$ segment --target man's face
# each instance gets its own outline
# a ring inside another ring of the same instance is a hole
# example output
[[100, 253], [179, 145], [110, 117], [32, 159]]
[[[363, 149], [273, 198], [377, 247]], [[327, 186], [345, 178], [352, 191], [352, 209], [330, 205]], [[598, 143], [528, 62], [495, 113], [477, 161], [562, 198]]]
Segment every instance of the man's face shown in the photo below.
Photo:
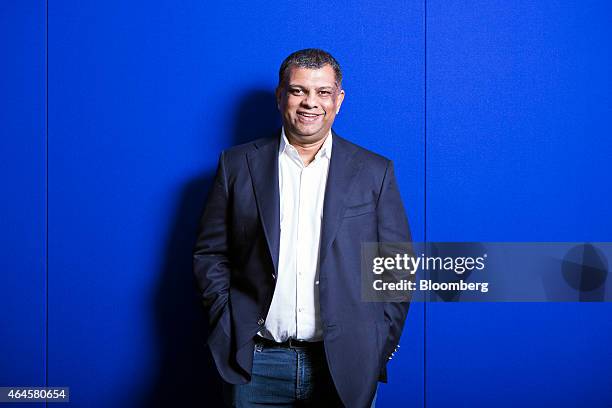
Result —
[[319, 141], [327, 135], [341, 106], [344, 96], [344, 91], [338, 86], [333, 68], [328, 64], [319, 69], [312, 69], [296, 67], [290, 67], [286, 81], [278, 87], [276, 93], [278, 107], [281, 113], [285, 130], [288, 136], [307, 143]]

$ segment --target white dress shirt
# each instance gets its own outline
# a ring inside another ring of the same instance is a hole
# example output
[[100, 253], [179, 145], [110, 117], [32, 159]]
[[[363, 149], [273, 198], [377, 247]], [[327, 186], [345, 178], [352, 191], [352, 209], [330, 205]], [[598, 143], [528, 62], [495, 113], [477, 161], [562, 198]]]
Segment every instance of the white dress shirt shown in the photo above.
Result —
[[322, 339], [322, 332], [319, 303], [319, 253], [324, 197], [332, 150], [332, 136], [330, 132], [314, 159], [309, 165], [305, 166], [298, 152], [288, 141], [283, 128], [281, 136], [279, 155], [280, 237], [278, 271], [276, 286], [263, 330], [258, 334], [281, 343], [291, 338], [309, 341], [317, 341]]

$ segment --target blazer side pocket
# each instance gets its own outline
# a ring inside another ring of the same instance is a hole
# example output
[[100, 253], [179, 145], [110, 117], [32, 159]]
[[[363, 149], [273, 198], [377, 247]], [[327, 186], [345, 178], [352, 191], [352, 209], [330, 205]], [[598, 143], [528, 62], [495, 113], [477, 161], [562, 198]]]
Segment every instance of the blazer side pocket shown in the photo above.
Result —
[[354, 217], [370, 213], [375, 211], [376, 206], [374, 202], [360, 204], [359, 205], [347, 207], [344, 214], [344, 218]]

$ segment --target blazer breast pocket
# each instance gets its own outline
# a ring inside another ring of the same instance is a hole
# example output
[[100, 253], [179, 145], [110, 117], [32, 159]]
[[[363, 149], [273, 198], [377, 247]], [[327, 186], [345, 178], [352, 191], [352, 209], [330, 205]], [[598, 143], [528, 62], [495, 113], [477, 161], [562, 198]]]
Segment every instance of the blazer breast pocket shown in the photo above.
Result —
[[344, 214], [344, 218], [356, 217], [359, 216], [371, 213], [375, 211], [376, 205], [373, 201], [368, 203], [366, 203], [347, 207]]

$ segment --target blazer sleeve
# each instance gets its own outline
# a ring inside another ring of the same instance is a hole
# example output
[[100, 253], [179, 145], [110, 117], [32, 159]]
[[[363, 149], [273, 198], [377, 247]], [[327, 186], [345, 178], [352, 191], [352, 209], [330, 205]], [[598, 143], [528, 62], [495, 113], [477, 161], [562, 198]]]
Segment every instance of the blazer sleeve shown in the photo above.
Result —
[[197, 238], [193, 252], [193, 270], [200, 292], [202, 303], [208, 312], [210, 328], [213, 329], [218, 322], [228, 302], [231, 266], [229, 256], [228, 227], [228, 189], [225, 162], [225, 154], [221, 153], [213, 185], [211, 189], [199, 223]]
[[[378, 238], [380, 243], [411, 243], [411, 236], [408, 221], [394, 174], [393, 163], [389, 160], [386, 170], [377, 205], [378, 229]], [[387, 382], [386, 364], [392, 355], [397, 349], [409, 307], [409, 301], [404, 302], [384, 302], [384, 311], [385, 319], [389, 322], [390, 330], [382, 356], [383, 360], [379, 381]], [[380, 256], [394, 256], [394, 253], [381, 253]], [[391, 246], [380, 246], [386, 250], [391, 250]], [[410, 244], [407, 250], [411, 250]]]

